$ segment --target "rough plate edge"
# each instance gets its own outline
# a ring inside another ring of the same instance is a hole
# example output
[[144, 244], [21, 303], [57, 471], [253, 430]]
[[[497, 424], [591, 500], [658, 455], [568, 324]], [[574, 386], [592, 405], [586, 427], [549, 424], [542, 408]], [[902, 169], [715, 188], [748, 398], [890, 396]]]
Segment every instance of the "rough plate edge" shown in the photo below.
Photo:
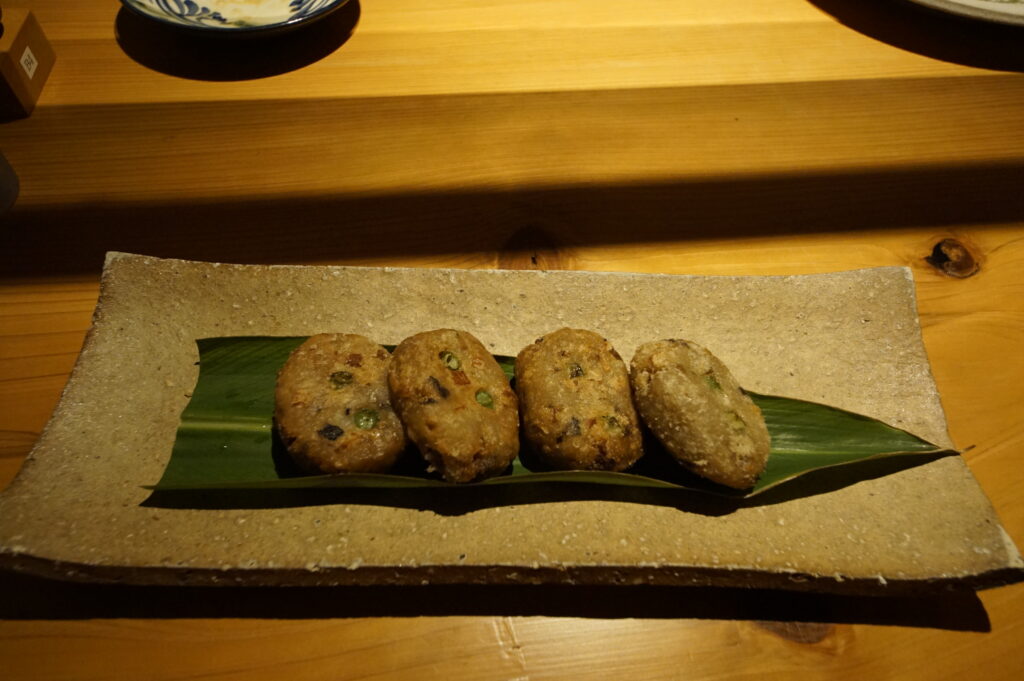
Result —
[[318, 570], [272, 569], [235, 570], [229, 573], [216, 569], [197, 569], [166, 567], [135, 568], [75, 563], [41, 558], [25, 554], [1, 553], [0, 568], [32, 576], [71, 582], [146, 586], [291, 587], [477, 585], [537, 585], [718, 587], [731, 588], [770, 589], [840, 595], [875, 596], [924, 596], [957, 591], [983, 590], [1024, 582], [1024, 567], [1008, 567], [976, 574], [928, 579], [840, 578], [796, 572], [770, 572], [741, 568], [731, 569], [679, 566], [578, 566], [565, 568], [488, 565], [459, 567], [443, 565], [402, 568], [364, 565], [358, 569], [334, 568]]

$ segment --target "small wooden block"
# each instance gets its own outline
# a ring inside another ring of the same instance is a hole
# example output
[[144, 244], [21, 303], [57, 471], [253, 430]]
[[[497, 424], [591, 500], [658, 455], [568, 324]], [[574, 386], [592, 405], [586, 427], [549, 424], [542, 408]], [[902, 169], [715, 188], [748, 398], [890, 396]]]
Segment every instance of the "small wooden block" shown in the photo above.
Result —
[[2, 14], [3, 33], [0, 37], [0, 112], [0, 118], [7, 120], [29, 116], [33, 110], [56, 59], [55, 53], [32, 12], [22, 8], [9, 8]]

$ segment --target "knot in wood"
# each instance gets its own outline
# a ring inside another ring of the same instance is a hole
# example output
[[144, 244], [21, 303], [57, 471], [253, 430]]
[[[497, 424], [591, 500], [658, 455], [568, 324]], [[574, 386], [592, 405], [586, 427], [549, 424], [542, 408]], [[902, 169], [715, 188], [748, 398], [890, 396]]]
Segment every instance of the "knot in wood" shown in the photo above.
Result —
[[954, 238], [945, 238], [938, 242], [934, 247], [931, 254], [925, 258], [928, 263], [948, 276], [959, 278], [967, 278], [978, 272], [980, 267], [976, 258], [964, 244]]
[[827, 623], [795, 622], [778, 621], [757, 621], [756, 624], [760, 627], [788, 640], [798, 643], [811, 645], [820, 643], [825, 640], [834, 629], [834, 625]]

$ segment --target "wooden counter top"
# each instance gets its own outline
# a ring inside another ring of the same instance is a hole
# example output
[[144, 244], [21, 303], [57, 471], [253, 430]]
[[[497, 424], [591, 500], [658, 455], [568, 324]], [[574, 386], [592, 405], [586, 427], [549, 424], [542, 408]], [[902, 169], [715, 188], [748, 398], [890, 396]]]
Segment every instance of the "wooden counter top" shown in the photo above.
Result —
[[[32, 117], [0, 125], [0, 148], [21, 179], [19, 202], [0, 221], [0, 485], [13, 478], [56, 404], [89, 325], [104, 253], [111, 250], [226, 262], [575, 269], [704, 274], [786, 274], [905, 264], [914, 270], [923, 336], [953, 436], [1014, 542], [1024, 546], [1024, 358], [1024, 117], [1022, 29], [964, 21], [894, 0], [749, 0], [737, 3], [498, 2], [355, 0], [321, 27], [266, 42], [209, 45], [153, 30], [109, 1], [22, 0], [38, 17], [59, 58]], [[933, 599], [863, 599], [735, 590], [456, 588], [244, 591], [69, 585], [9, 573], [0, 575], [0, 653], [5, 678], [123, 678], [540, 679], [571, 678], [1019, 678], [1024, 670], [1024, 585]]]

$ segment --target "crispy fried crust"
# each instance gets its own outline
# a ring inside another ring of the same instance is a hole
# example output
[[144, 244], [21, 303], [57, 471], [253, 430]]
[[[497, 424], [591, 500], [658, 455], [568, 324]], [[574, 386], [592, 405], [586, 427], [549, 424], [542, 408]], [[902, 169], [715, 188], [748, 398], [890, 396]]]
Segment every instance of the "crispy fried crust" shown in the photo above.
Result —
[[480, 341], [467, 332], [449, 329], [441, 329], [417, 334], [406, 339], [395, 349], [388, 376], [391, 399], [405, 427], [408, 438], [417, 445], [432, 471], [437, 471], [449, 482], [469, 482], [504, 472], [518, 453], [518, 401], [501, 368]]
[[770, 437], [760, 410], [742, 390], [725, 365], [702, 346], [682, 340], [663, 340], [647, 343], [637, 349], [631, 364], [631, 378], [637, 407], [645, 423], [679, 462], [696, 473], [721, 484], [740, 489], [750, 488], [765, 468], [770, 450]]
[[516, 391], [520, 400], [523, 434], [541, 460], [555, 469], [606, 470], [621, 471], [629, 467], [642, 456], [641, 435], [637, 413], [632, 403], [628, 372], [621, 358], [608, 341], [592, 331], [564, 328], [543, 336], [520, 352], [516, 361]]
[[363, 472], [386, 472], [393, 466], [406, 443], [401, 423], [390, 405], [386, 379], [391, 357], [387, 350], [362, 336], [346, 334], [320, 334], [311, 337], [294, 350], [278, 375], [275, 394], [275, 424], [279, 435], [294, 460], [307, 471], [328, 473]]

